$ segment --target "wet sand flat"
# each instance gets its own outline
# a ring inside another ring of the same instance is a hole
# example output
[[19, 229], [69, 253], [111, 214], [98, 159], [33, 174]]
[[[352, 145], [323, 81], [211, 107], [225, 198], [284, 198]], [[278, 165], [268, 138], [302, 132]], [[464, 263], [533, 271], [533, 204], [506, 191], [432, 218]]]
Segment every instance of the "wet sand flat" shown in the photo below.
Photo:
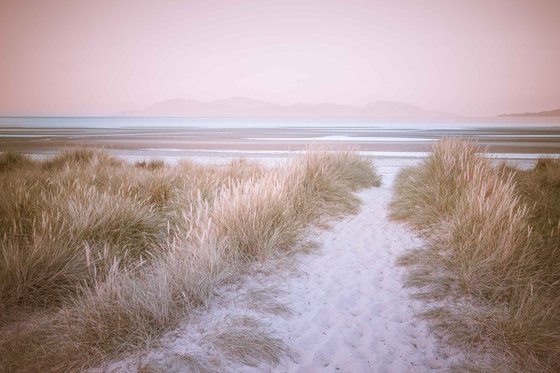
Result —
[[405, 123], [342, 125], [307, 125], [284, 127], [254, 126], [250, 128], [188, 127], [176, 126], [170, 127], [148, 126], [114, 128], [76, 127], [60, 127], [0, 125], [0, 151], [14, 150], [26, 153], [48, 153], [62, 148], [81, 145], [102, 147], [119, 152], [130, 152], [156, 156], [172, 152], [174, 156], [222, 152], [241, 152], [266, 153], [298, 151], [310, 145], [347, 145], [361, 151], [372, 152], [401, 152], [405, 153], [426, 152], [435, 141], [443, 137], [456, 136], [473, 139], [493, 153], [544, 154], [560, 154], [560, 120], [558, 125], [549, 123], [545, 126], [501, 125], [490, 125], [486, 126], [476, 123], [469, 125], [413, 125]]

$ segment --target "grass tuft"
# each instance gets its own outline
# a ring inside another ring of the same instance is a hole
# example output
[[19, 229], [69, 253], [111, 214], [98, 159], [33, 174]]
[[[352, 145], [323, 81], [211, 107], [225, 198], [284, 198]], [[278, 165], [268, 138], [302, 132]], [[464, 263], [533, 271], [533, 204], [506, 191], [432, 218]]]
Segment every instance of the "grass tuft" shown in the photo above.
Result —
[[445, 139], [436, 144], [431, 155], [419, 166], [403, 170], [396, 179], [394, 197], [391, 203], [391, 217], [409, 224], [427, 239], [427, 248], [405, 255], [400, 262], [410, 268], [407, 284], [420, 288], [418, 295], [424, 299], [443, 302], [444, 306], [430, 311], [423, 315], [455, 345], [476, 352], [491, 352], [490, 367], [507, 367], [507, 371], [526, 372], [560, 372], [560, 181], [560, 161], [556, 159], [543, 159], [538, 161], [533, 169], [524, 171], [501, 165], [495, 166], [492, 161], [477, 154], [481, 151], [475, 144], [465, 141]]
[[9, 151], [4, 153], [0, 154], [0, 172], [6, 172], [11, 170], [28, 166], [32, 164], [32, 162], [30, 158], [22, 154], [13, 151]]
[[217, 326], [215, 331], [206, 336], [207, 343], [211, 343], [225, 353], [230, 359], [249, 366], [257, 367], [260, 362], [267, 362], [272, 365], [279, 364], [281, 356], [294, 354], [282, 340], [272, 337], [270, 333], [262, 322], [248, 316], [238, 316], [236, 317], [229, 317]]
[[165, 168], [165, 163], [163, 160], [159, 159], [151, 159], [153, 160], [145, 161], [140, 161], [135, 163], [135, 167], [146, 169], [153, 171], [158, 170]]

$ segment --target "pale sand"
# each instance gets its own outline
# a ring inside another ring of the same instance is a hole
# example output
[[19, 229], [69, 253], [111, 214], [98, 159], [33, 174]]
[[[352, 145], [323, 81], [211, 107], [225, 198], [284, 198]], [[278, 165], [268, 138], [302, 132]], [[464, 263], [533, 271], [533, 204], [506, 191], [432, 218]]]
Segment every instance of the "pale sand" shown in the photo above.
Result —
[[[227, 372], [419, 372], [444, 371], [459, 360], [461, 354], [438, 346], [437, 337], [430, 333], [426, 322], [414, 316], [427, 306], [411, 298], [412, 291], [403, 287], [404, 269], [395, 265], [396, 260], [404, 251], [424, 244], [421, 240], [405, 227], [387, 219], [388, 206], [391, 196], [391, 184], [397, 169], [418, 161], [384, 160], [377, 163], [383, 176], [383, 187], [364, 190], [358, 194], [363, 202], [360, 213], [334, 223], [331, 230], [314, 232], [313, 236], [319, 246], [309, 254], [296, 255], [289, 261], [279, 260], [255, 267], [243, 282], [220, 290], [208, 309], [202, 310], [179, 328], [162, 339], [155, 348], [106, 367], [106, 371], [150, 371], [183, 372], [198, 364], [202, 367]], [[242, 364], [215, 345], [217, 330], [228, 330], [226, 325], [241, 325], [244, 332], [257, 332], [256, 325], [246, 324], [240, 316], [249, 316], [262, 323], [259, 331], [284, 343], [292, 352], [282, 355], [278, 366], [262, 362], [253, 367]]]

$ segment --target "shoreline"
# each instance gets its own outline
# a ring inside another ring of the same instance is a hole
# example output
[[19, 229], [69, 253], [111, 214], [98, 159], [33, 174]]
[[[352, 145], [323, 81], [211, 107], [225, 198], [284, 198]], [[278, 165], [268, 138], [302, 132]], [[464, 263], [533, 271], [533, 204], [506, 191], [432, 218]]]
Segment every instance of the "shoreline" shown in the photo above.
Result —
[[21, 125], [0, 122], [0, 151], [10, 150], [25, 153], [46, 153], [63, 148], [82, 146], [100, 147], [115, 153], [155, 156], [233, 156], [244, 153], [259, 157], [263, 154], [270, 156], [281, 156], [304, 150], [307, 146], [346, 147], [375, 156], [422, 157], [429, 151], [434, 143], [444, 137], [458, 137], [473, 140], [492, 154], [505, 155], [500, 158], [533, 159], [535, 155], [560, 154], [560, 121], [532, 122], [481, 123], [474, 121], [467, 123], [375, 123], [364, 123], [347, 121], [323, 122], [319, 121], [306, 123], [298, 122], [277, 123], [273, 121], [254, 122], [252, 127], [239, 128], [235, 126], [246, 122], [234, 118], [213, 122], [211, 118], [200, 118], [197, 127], [185, 122], [183, 126], [166, 126], [165, 120], [143, 123], [149, 119], [136, 118], [129, 123], [138, 125], [134, 127], [105, 127], [113, 123], [111, 118], [82, 118], [84, 127], [56, 126], [56, 118], [35, 119], [23, 118]]

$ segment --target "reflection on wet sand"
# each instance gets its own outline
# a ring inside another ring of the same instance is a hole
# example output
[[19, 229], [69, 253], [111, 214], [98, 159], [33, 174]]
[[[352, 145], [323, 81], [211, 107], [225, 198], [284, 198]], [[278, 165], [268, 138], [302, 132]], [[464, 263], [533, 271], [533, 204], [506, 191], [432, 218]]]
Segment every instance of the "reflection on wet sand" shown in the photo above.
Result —
[[2, 151], [11, 150], [34, 153], [49, 152], [59, 148], [80, 145], [105, 147], [117, 151], [129, 151], [147, 153], [156, 155], [170, 153], [175, 155], [227, 153], [282, 153], [301, 150], [310, 144], [344, 144], [366, 152], [390, 152], [415, 153], [428, 151], [432, 143], [441, 137], [458, 136], [474, 139], [493, 153], [547, 154], [560, 153], [560, 126], [536, 127], [531, 128], [498, 126], [481, 127], [439, 128], [401, 128], [397, 125], [374, 126], [368, 127], [364, 125], [352, 127], [346, 126], [308, 127], [248, 128], [188, 128], [166, 127], [111, 128], [70, 128], [0, 127], [0, 147]]

